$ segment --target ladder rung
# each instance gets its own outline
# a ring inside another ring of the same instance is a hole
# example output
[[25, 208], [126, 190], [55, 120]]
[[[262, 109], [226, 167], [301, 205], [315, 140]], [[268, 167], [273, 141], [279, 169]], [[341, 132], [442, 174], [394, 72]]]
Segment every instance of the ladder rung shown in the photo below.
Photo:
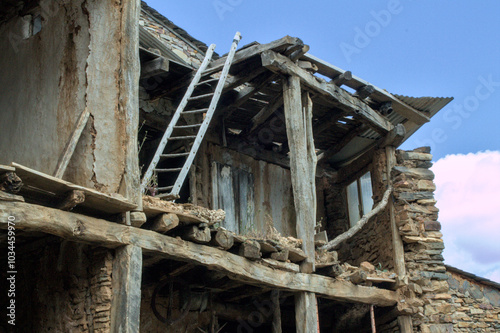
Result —
[[165, 169], [155, 169], [156, 172], [177, 172], [182, 170], [182, 168], [169, 168]]
[[204, 81], [199, 82], [197, 85], [207, 84], [208, 83], [218, 81], [220, 80], [217, 78], [211, 78], [209, 79], [208, 79]]
[[171, 186], [163, 187], [158, 187], [157, 190], [160, 191], [168, 191], [172, 189], [173, 189], [174, 186], [172, 184]]
[[184, 152], [186, 153], [179, 153], [169, 154], [165, 154], [159, 155], [163, 158], [172, 158], [181, 157], [189, 155], [189, 152]]
[[184, 140], [195, 139], [196, 137], [196, 135], [191, 135], [193, 136], [184, 136], [170, 137], [169, 140]]
[[193, 96], [188, 99], [191, 101], [195, 100], [204, 99], [210, 97], [214, 95], [214, 93], [209, 93], [207, 94], [200, 95], [196, 96]]
[[202, 108], [204, 109], [199, 109], [193, 110], [183, 111], [182, 114], [187, 114], [202, 113], [208, 111], [208, 108]]
[[201, 123], [199, 124], [183, 125], [178, 126], [174, 126], [175, 129], [184, 129], [200, 127], [202, 125]]

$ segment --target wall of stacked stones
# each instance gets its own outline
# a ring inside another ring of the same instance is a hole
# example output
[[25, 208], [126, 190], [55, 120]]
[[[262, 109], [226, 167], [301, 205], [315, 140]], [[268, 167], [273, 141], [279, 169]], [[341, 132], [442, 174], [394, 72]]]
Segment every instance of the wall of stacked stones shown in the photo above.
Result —
[[452, 311], [450, 315], [454, 325], [454, 332], [500, 332], [500, 290], [491, 286], [485, 285], [474, 280], [457, 273], [448, 271], [448, 283], [450, 288]]
[[186, 41], [185, 40], [142, 12], [139, 24], [155, 37], [161, 41], [171, 50], [188, 64], [194, 67], [199, 67], [205, 55], [201, 53]]
[[412, 315], [415, 332], [452, 332], [454, 319], [452, 315], [453, 309], [442, 252], [444, 248], [440, 224], [438, 220], [438, 210], [433, 193], [435, 189], [433, 172], [429, 169], [432, 165], [432, 156], [428, 147], [424, 147], [409, 151], [396, 151], [397, 164], [391, 172], [394, 188], [396, 222], [404, 244], [405, 258], [408, 280], [408, 285], [402, 289], [409, 301], [401, 307], [403, 313]]
[[[16, 300], [16, 332], [90, 332], [101, 333], [110, 332], [110, 319], [112, 295], [112, 269], [113, 255], [111, 250], [66, 241], [48, 243], [35, 242], [31, 245], [26, 245], [20, 248], [17, 259]], [[0, 305], [2, 309], [7, 309], [6, 298], [0, 298]], [[7, 279], [2, 273], [0, 287], [4, 290], [9, 290], [3, 285]], [[4, 321], [0, 325], [0, 332], [8, 332], [8, 326], [2, 327]], [[0, 312], [6, 317], [4, 310]]]

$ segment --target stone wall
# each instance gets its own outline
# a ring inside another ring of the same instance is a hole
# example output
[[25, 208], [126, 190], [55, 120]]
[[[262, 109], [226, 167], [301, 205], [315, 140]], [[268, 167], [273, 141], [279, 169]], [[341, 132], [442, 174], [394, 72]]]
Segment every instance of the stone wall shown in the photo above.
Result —
[[401, 289], [409, 300], [402, 308], [403, 313], [412, 315], [414, 328], [416, 331], [427, 332], [451, 332], [453, 327], [451, 314], [453, 309], [450, 300], [449, 288], [442, 253], [444, 246], [438, 220], [438, 210], [433, 195], [435, 189], [433, 172], [429, 169], [432, 165], [432, 156], [428, 147], [424, 147], [409, 151], [397, 151], [397, 164], [393, 169], [391, 175], [393, 179], [394, 189], [396, 217], [396, 222], [404, 244], [406, 267], [408, 278], [408, 285]]
[[168, 28], [161, 24], [146, 13], [142, 12], [139, 24], [155, 37], [161, 41], [179, 57], [189, 65], [195, 67], [199, 67], [204, 58], [204, 54], [190, 43], [187, 39], [183, 38]]
[[455, 332], [500, 332], [500, 285], [493, 286], [493, 282], [489, 285], [479, 282], [453, 269], [449, 268], [447, 273], [448, 277], [448, 283], [450, 287], [451, 301], [452, 310], [450, 316], [453, 323]]
[[[32, 246], [28, 244], [19, 246], [17, 252], [17, 265], [18, 271], [16, 283], [16, 332], [90, 332], [101, 333], [110, 332], [110, 314], [112, 294], [111, 278], [113, 255], [109, 250], [66, 241], [55, 241], [44, 245]], [[0, 331], [10, 332], [10, 325], [3, 327], [0, 323]], [[0, 287], [4, 290], [3, 284], [6, 279], [2, 273]], [[6, 309], [4, 299], [0, 303], [2, 309]]]

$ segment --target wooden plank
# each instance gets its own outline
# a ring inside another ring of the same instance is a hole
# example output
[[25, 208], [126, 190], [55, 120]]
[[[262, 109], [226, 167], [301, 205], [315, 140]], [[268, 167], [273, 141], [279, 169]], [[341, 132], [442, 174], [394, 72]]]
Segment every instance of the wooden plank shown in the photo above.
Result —
[[56, 169], [54, 173], [54, 177], [58, 178], [62, 178], [70, 161], [75, 149], [78, 142], [90, 116], [90, 111], [86, 108], [80, 115], [76, 123], [73, 131], [66, 146], [63, 151], [57, 165]]
[[85, 194], [83, 191], [77, 190], [71, 190], [71, 191], [67, 193], [65, 197], [61, 203], [59, 203], [58, 208], [59, 209], [67, 211], [71, 211], [73, 208], [82, 203], [85, 201]]
[[276, 110], [283, 105], [283, 96], [280, 92], [272, 101], [258, 112], [252, 119], [250, 124], [247, 129], [244, 130], [245, 133], [249, 134], [259, 127], [262, 124], [273, 115]]
[[[393, 200], [390, 200], [389, 205], [389, 213], [393, 252], [394, 264], [395, 271], [397, 275], [396, 282], [396, 286], [400, 287], [408, 284], [408, 278], [406, 274], [406, 266], [404, 256], [404, 247], [396, 220], [396, 215]], [[385, 148], [387, 168], [386, 172], [389, 186], [392, 186], [392, 181], [391, 172], [396, 163], [396, 149], [392, 146], [388, 146]], [[402, 333], [409, 333], [413, 332], [412, 321], [411, 316], [403, 315], [398, 317], [398, 324]]]
[[111, 331], [121, 333], [134, 333], [139, 332], [140, 315], [141, 293], [142, 261], [142, 248], [132, 245], [126, 245], [115, 249], [115, 257], [113, 261], [113, 272], [112, 287], [113, 293], [111, 311]]
[[24, 198], [22, 196], [9, 193], [2, 191], [0, 191], [0, 201], [4, 201], [21, 202], [25, 202]]
[[125, 245], [134, 245], [142, 248], [144, 253], [153, 253], [157, 256], [202, 265], [212, 270], [224, 272], [234, 279], [244, 283], [291, 291], [304, 291], [316, 293], [322, 297], [342, 301], [356, 302], [381, 306], [390, 306], [396, 304], [398, 300], [398, 296], [395, 292], [371, 287], [357, 286], [345, 281], [340, 281], [327, 277], [314, 274], [295, 273], [280, 271], [253, 262], [234, 254], [215, 248], [186, 241], [158, 233], [83, 215], [26, 203], [13, 203], [0, 201], [0, 229], [7, 229], [7, 216], [12, 215], [16, 217], [16, 230], [43, 232], [74, 241], [87, 243], [110, 248], [115, 248]]
[[388, 120], [359, 99], [354, 97], [347, 92], [331, 83], [322, 82], [318, 81], [316, 77], [299, 67], [289, 59], [272, 51], [265, 51], [261, 56], [263, 66], [273, 71], [288, 75], [294, 75], [298, 76], [303, 84], [309, 88], [329, 98], [332, 103], [351, 114], [356, 115], [363, 119], [372, 127], [377, 131], [388, 132], [394, 127]]
[[300, 292], [295, 295], [295, 305], [296, 327], [296, 333], [314, 333], [319, 332], [318, 323], [318, 316], [317, 301], [315, 293], [305, 292]]
[[312, 101], [307, 97], [302, 111], [302, 97], [301, 93], [300, 80], [298, 76], [290, 76], [284, 83], [283, 90], [285, 114], [286, 131], [290, 150], [290, 164], [293, 194], [296, 214], [296, 225], [297, 237], [303, 240], [303, 250], [308, 258], [301, 264], [301, 271], [308, 273], [313, 272], [315, 259], [314, 241], [316, 208], [315, 174], [316, 164], [314, 146], [312, 135]]
[[[268, 50], [283, 50], [290, 46], [295, 45], [300, 45], [304, 46], [303, 42], [298, 38], [287, 36], [267, 44], [260, 44], [256, 45], [246, 48], [237, 51], [233, 59], [233, 65], [237, 64], [246, 59], [250, 58]], [[204, 73], [204, 75], [212, 74], [221, 70], [224, 64], [226, 57], [222, 57], [212, 62], [210, 65], [209, 65]]]
[[167, 58], [160, 56], [155, 59], [145, 62], [141, 67], [141, 79], [144, 79], [159, 75], [166, 74], [169, 70], [169, 62]]
[[174, 214], [178, 216], [179, 220], [182, 224], [193, 224], [208, 223], [208, 220], [190, 214], [179, 212], [176, 210], [163, 207], [157, 207], [150, 204], [146, 202], [143, 202], [143, 210], [146, 215], [148, 219], [157, 217], [157, 216], [165, 213], [168, 214]]
[[137, 205], [130, 202], [119, 195], [111, 195], [100, 192], [96, 190], [80, 186], [26, 167], [16, 163], [12, 163], [12, 166], [16, 168], [17, 175], [22, 179], [25, 184], [45, 191], [54, 193], [58, 196], [63, 196], [67, 193], [74, 190], [83, 192], [85, 196], [85, 201], [81, 203], [81, 207], [85, 207], [94, 210], [110, 214], [115, 214], [133, 210], [137, 208]]
[[294, 272], [299, 273], [300, 271], [299, 265], [292, 263], [284, 262], [276, 260], [269, 258], [265, 258], [263, 259], [262, 260], [262, 264], [274, 268], [290, 272]]
[[0, 174], [2, 174], [8, 172], [15, 172], [15, 168], [11, 166], [3, 165], [0, 164]]
[[[396, 97], [384, 90], [374, 86], [375, 90], [371, 97], [374, 100], [381, 103], [390, 101], [394, 103], [393, 105], [394, 111], [419, 125], [423, 124], [430, 121], [429, 117], [396, 98]], [[310, 61], [317, 65], [318, 69], [318, 73], [334, 79], [338, 76], [348, 72], [341, 69], [306, 52], [302, 59]], [[351, 75], [351, 79], [342, 83], [347, 86], [356, 90], [363, 86], [370, 85], [367, 81], [363, 80], [356, 76]]]

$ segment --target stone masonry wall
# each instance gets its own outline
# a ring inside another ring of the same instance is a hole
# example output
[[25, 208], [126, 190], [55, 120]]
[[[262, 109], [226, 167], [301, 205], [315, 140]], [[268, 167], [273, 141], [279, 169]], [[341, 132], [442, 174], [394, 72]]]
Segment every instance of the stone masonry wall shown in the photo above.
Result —
[[435, 189], [433, 172], [429, 169], [432, 165], [432, 156], [428, 147], [424, 147], [409, 151], [397, 151], [397, 165], [393, 168], [391, 175], [393, 179], [396, 215], [396, 222], [404, 244], [405, 257], [408, 280], [408, 285], [401, 288], [408, 300], [400, 309], [405, 314], [412, 315], [415, 332], [452, 332], [453, 325], [451, 297], [449, 290], [442, 252], [444, 248], [438, 214], [433, 195]]
[[139, 23], [142, 26], [155, 37], [161, 41], [171, 50], [188, 64], [195, 67], [199, 67], [205, 56], [188, 43], [177, 35], [154, 20], [144, 13], [141, 13], [141, 17]]
[[480, 283], [454, 271], [449, 270], [447, 274], [450, 287], [451, 301], [452, 309], [451, 318], [454, 324], [454, 332], [500, 332], [500, 288], [498, 288]]
[[[110, 317], [112, 293], [111, 278], [113, 255], [110, 250], [66, 241], [49, 243], [41, 246], [33, 247], [27, 246], [19, 247], [18, 256], [18, 278], [16, 282], [16, 332], [86, 332], [103, 333], [110, 332]], [[0, 322], [0, 332], [10, 332], [7, 326], [3, 327]], [[2, 274], [2, 281], [6, 280]]]

